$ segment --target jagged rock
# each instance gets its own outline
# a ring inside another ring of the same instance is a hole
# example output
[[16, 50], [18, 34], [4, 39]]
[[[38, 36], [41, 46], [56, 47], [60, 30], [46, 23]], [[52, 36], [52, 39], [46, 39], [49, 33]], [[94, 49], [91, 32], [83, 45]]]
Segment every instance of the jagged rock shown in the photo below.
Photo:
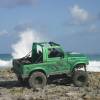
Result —
[[34, 91], [27, 86], [23, 86], [18, 82], [16, 77], [14, 73], [13, 74], [10, 70], [6, 69], [8, 70], [0, 70], [0, 100], [100, 100], [100, 73], [94, 73], [90, 72], [89, 74], [89, 78], [88, 85], [85, 87], [76, 87], [71, 84], [65, 85], [67, 84], [60, 85], [62, 84], [50, 84], [46, 86], [45, 87], [45, 88], [38, 91]]

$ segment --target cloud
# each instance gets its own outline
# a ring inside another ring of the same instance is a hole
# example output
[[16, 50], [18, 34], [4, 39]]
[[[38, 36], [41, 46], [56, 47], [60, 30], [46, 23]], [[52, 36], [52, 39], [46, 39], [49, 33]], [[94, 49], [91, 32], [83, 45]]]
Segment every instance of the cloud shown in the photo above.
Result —
[[88, 30], [88, 32], [93, 33], [100, 33], [100, 29], [95, 25], [93, 23], [93, 26], [92, 24]]
[[89, 32], [97, 32], [97, 29], [95, 25], [91, 25], [89, 29]]
[[4, 30], [0, 32], [0, 36], [8, 33], [6, 30]]
[[98, 15], [98, 19], [100, 20], [100, 12]]
[[0, 7], [6, 8], [10, 8], [18, 6], [27, 5], [32, 5], [38, 0], [1, 0], [0, 3]]
[[32, 29], [32, 23], [30, 22], [25, 23], [18, 24], [14, 27], [14, 31], [19, 32], [19, 31], [23, 31], [28, 29]]
[[89, 14], [85, 9], [81, 8], [77, 5], [74, 5], [74, 6], [70, 8], [70, 13], [75, 23], [82, 23], [87, 21], [88, 20], [89, 20], [90, 15]]
[[69, 8], [70, 22], [68, 19], [68, 23], [67, 21], [68, 25], [72, 25], [70, 26], [75, 25], [89, 25], [96, 24], [94, 23], [100, 20], [100, 13], [96, 14], [91, 13], [87, 10], [83, 8], [78, 5], [74, 5]]

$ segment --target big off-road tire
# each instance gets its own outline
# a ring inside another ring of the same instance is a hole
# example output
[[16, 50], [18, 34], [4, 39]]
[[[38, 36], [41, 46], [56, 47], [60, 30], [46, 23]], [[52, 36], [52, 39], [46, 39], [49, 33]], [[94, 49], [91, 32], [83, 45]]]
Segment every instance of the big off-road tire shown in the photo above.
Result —
[[46, 85], [47, 81], [46, 75], [44, 73], [40, 72], [32, 72], [34, 73], [30, 76], [29, 81], [29, 86], [35, 90], [41, 89], [42, 88]]
[[73, 75], [72, 80], [73, 78], [73, 82], [75, 86], [80, 87], [87, 85], [88, 79], [88, 77], [87, 72], [80, 70], [78, 70], [74, 72]]

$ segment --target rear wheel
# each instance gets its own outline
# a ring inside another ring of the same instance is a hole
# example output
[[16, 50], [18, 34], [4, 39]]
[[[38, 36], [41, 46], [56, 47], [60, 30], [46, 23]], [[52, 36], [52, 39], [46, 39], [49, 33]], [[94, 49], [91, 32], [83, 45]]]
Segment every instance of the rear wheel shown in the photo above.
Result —
[[45, 74], [41, 72], [32, 72], [34, 73], [30, 76], [29, 81], [29, 83], [30, 87], [36, 90], [39, 89], [43, 88], [46, 84], [47, 80]]
[[87, 85], [88, 77], [87, 72], [80, 70], [78, 70], [74, 72], [73, 77], [73, 82], [75, 86], [81, 87]]

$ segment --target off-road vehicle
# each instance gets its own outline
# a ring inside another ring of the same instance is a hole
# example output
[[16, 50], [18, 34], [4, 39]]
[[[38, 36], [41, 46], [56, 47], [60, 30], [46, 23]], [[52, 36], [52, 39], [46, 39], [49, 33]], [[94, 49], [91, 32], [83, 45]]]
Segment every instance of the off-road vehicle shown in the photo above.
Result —
[[[35, 88], [33, 89], [42, 88], [47, 84], [47, 80], [50, 76], [61, 75], [70, 76], [71, 79], [75, 86], [79, 86], [79, 87], [83, 86], [87, 84], [88, 76], [86, 70], [86, 66], [88, 63], [89, 62], [87, 57], [85, 55], [77, 53], [69, 52], [64, 52], [64, 51], [60, 45], [53, 42], [44, 42], [40, 43], [33, 43], [31, 52], [29, 54], [22, 58], [18, 59], [14, 59], [13, 62], [13, 70], [16, 74], [19, 81], [22, 82], [28, 82], [30, 87]], [[82, 68], [85, 70], [80, 70]]]

